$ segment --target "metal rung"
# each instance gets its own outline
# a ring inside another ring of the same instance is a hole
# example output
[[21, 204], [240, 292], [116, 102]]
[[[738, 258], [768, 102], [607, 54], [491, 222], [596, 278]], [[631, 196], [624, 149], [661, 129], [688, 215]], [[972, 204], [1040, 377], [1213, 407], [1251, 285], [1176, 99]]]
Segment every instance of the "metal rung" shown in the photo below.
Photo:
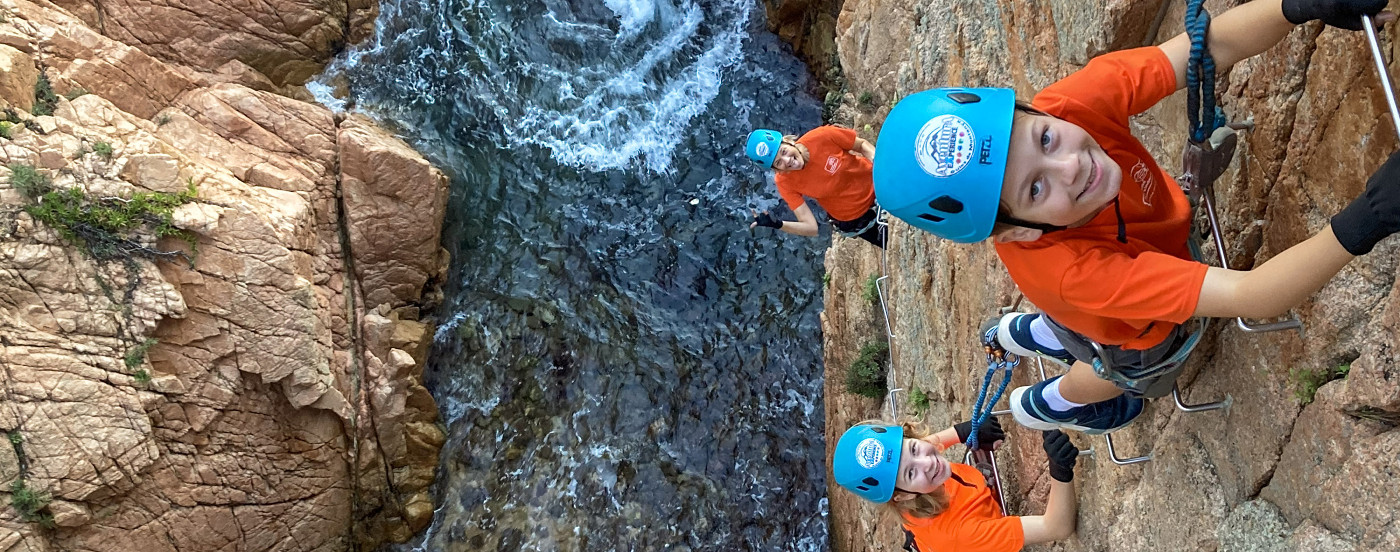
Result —
[[[1222, 268], [1230, 269], [1222, 236], [1212, 198], [1213, 194], [1212, 186], [1208, 185], [1201, 196], [1204, 203], [1211, 230], [1212, 236], [1216, 244], [1217, 252]], [[1253, 324], [1241, 317], [1236, 317], [1236, 326], [1247, 333], [1257, 333], [1296, 329], [1301, 332], [1303, 328], [1302, 324], [1290, 310], [1289, 315], [1291, 319], [1276, 322]]]
[[1180, 411], [1191, 413], [1208, 411], [1228, 408], [1232, 402], [1232, 397], [1228, 395], [1226, 398], [1220, 401], [1192, 405], [1184, 402], [1181, 396], [1179, 386], [1174, 386], [1172, 395], [1175, 405]]
[[1105, 439], [1109, 453], [1110, 460], [1118, 465], [1127, 465], [1145, 462], [1151, 460], [1152, 456], [1150, 452], [1147, 455], [1124, 459], [1118, 457], [1115, 451], [1111, 434], [1104, 434]]
[[1392, 85], [1379, 44], [1375, 26], [1371, 18], [1367, 16], [1361, 16], [1362, 22], [1365, 31], [1372, 56], [1375, 62], [1379, 77], [1397, 135], [1400, 136], [1400, 108], [1398, 108]]

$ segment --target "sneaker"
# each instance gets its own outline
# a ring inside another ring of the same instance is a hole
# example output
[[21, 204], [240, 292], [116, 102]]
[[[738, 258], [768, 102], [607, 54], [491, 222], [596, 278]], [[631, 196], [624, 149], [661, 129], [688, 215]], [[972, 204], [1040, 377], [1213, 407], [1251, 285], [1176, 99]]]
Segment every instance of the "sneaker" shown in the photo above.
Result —
[[1124, 394], [1109, 400], [1074, 408], [1063, 412], [1050, 409], [1043, 399], [1041, 392], [1048, 383], [1057, 380], [1059, 376], [1030, 386], [1019, 387], [1012, 391], [1010, 398], [1011, 409], [1014, 419], [1023, 426], [1036, 430], [1070, 429], [1089, 434], [1099, 434], [1112, 432], [1129, 424], [1143, 412], [1145, 400]]
[[1045, 356], [1068, 365], [1075, 363], [1075, 358], [1062, 348], [1058, 342], [1051, 346], [1036, 341], [1031, 330], [1031, 323], [1040, 317], [1042, 313], [1025, 313], [1013, 312], [1002, 316], [996, 323], [996, 341], [1007, 351], [1024, 357]]

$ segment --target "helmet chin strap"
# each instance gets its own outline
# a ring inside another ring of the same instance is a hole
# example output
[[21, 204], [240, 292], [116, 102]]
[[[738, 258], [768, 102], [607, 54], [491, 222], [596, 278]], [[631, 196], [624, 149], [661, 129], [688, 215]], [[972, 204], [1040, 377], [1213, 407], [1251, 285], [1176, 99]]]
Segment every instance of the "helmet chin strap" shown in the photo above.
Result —
[[[999, 209], [996, 218], [996, 222], [1032, 229], [1039, 230], [1045, 233], [1049, 233], [1067, 229], [1068, 227], [1028, 221], [1010, 215]], [[1113, 204], [1117, 221], [1117, 240], [1122, 243], [1127, 243], [1125, 222], [1122, 215], [1119, 200], [1115, 197]]]
[[1064, 230], [1068, 227], [1034, 222], [1024, 220], [999, 211], [996, 218], [996, 222], [1032, 229], [1039, 230], [1045, 233], [1049, 233]]

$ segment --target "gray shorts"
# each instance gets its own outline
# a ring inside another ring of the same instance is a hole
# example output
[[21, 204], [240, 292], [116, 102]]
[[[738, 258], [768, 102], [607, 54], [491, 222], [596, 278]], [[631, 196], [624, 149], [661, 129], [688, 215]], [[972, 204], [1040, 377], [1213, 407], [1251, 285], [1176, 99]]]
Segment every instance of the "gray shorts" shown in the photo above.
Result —
[[[1101, 358], [1101, 366], [1107, 371], [1116, 372], [1109, 377], [1099, 376], [1110, 381], [1131, 395], [1152, 398], [1163, 396], [1171, 392], [1185, 363], [1158, 374], [1142, 377], [1142, 372], [1165, 360], [1178, 350], [1191, 334], [1188, 324], [1176, 324], [1163, 342], [1147, 350], [1131, 350], [1109, 345], [1100, 346], [1107, 358]], [[1091, 340], [1066, 328], [1046, 315], [1047, 325], [1069, 353], [1076, 359], [1093, 365], [1098, 355]]]

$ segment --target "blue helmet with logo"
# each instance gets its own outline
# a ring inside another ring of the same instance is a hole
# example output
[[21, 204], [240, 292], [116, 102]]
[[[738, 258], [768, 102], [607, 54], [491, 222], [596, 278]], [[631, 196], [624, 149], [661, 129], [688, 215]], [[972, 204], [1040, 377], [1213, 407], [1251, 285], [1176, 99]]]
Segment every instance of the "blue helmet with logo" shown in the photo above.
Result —
[[782, 134], [776, 131], [767, 129], [758, 129], [750, 133], [746, 147], [746, 154], [753, 162], [764, 167], [771, 167], [782, 141]]
[[913, 94], [901, 100], [888, 115], [878, 138], [879, 154], [874, 161], [873, 178], [877, 202], [887, 211], [915, 227], [956, 242], [973, 243], [988, 238], [996, 221], [1006, 164], [1015, 105], [1014, 91], [1004, 88], [940, 88]]
[[888, 502], [893, 495], [903, 445], [904, 429], [900, 426], [872, 425], [857, 425], [847, 430], [838, 441], [833, 458], [833, 474], [837, 483], [865, 499], [878, 503]]

